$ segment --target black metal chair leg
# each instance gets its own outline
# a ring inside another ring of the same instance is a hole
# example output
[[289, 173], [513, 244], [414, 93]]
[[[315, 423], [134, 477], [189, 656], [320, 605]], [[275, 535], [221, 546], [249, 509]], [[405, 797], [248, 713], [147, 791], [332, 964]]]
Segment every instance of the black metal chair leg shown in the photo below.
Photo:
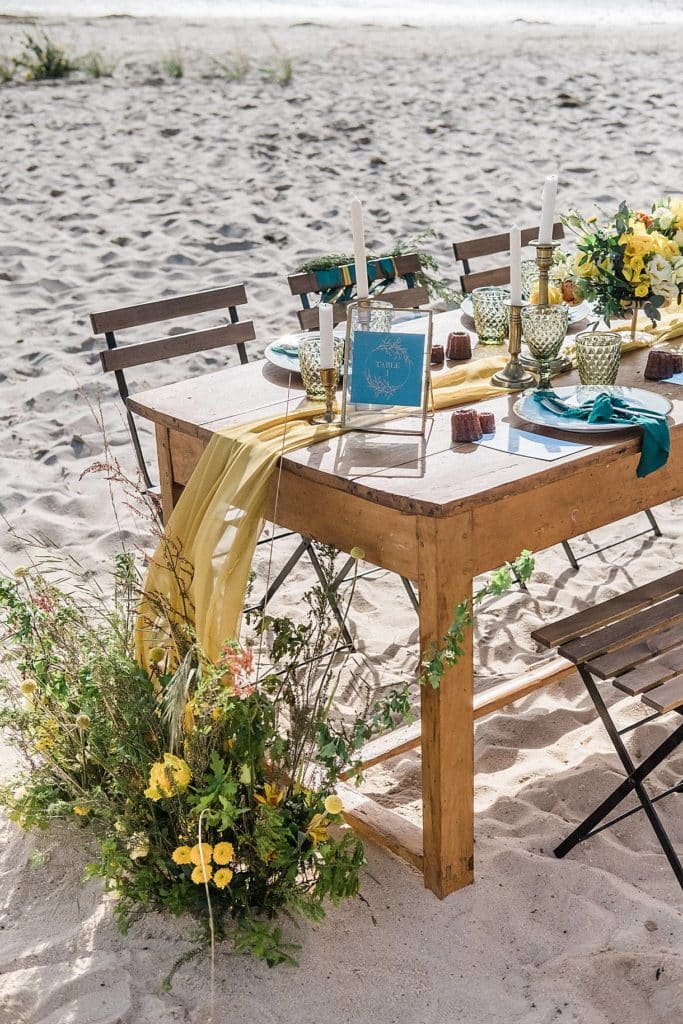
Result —
[[345, 621], [334, 591], [334, 583], [330, 584], [326, 577], [322, 566], [315, 552], [312, 541], [307, 538], [303, 538], [306, 545], [306, 551], [322, 587], [327, 597], [334, 616], [337, 621], [345, 646], [350, 649], [354, 649], [354, 641]]
[[558, 858], [565, 856], [573, 847], [590, 835], [598, 824], [631, 792], [635, 791], [679, 883], [683, 889], [683, 866], [655, 809], [652, 801], [642, 782], [683, 740], [683, 723], [636, 768], [590, 674], [582, 665], [578, 669], [598, 713], [628, 776], [554, 851]]
[[570, 545], [568, 541], [562, 541], [561, 543], [570, 564], [574, 570], [578, 571], [579, 567], [578, 562]]
[[415, 612], [419, 614], [419, 598], [416, 590], [410, 580], [404, 577], [401, 577], [401, 581], [412, 605]]
[[656, 537], [662, 537], [662, 532], [654, 515], [651, 509], [645, 510], [645, 514], [649, 521], [653, 532]]
[[245, 611], [263, 611], [266, 605], [283, 584], [294, 567], [305, 553], [307, 553], [310, 542], [302, 537], [300, 543], [276, 576], [271, 582], [260, 601]]

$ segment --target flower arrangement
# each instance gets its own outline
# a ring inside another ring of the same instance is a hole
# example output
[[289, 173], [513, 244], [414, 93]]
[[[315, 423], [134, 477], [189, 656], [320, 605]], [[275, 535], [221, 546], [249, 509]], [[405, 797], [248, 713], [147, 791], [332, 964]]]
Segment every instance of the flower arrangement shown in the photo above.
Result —
[[[0, 677], [0, 725], [23, 758], [18, 777], [0, 787], [0, 800], [21, 827], [45, 829], [58, 819], [72, 823], [98, 850], [85, 875], [101, 877], [115, 897], [115, 913], [122, 931], [147, 912], [193, 915], [202, 926], [197, 952], [229, 935], [236, 948], [263, 957], [269, 965], [294, 961], [296, 946], [284, 940], [278, 915], [321, 920], [328, 901], [334, 904], [357, 894], [364, 853], [360, 840], [344, 825], [340, 780], [361, 775], [363, 744], [411, 716], [408, 683], [374, 699], [369, 690], [357, 715], [335, 710], [335, 695], [344, 666], [339, 650], [339, 629], [330, 613], [330, 586], [317, 586], [305, 597], [305, 621], [262, 615], [254, 622], [249, 643], [227, 640], [215, 664], [206, 659], [195, 643], [190, 619], [172, 622], [175, 651], [180, 660], [172, 671], [167, 648], [153, 649], [149, 672], [136, 661], [134, 636], [142, 585], [133, 553], [116, 557], [110, 595], [74, 563], [65, 568], [52, 557], [0, 577], [0, 631], [7, 651]], [[422, 661], [421, 682], [437, 687], [446, 668], [461, 657], [464, 632], [472, 623], [469, 601], [456, 608], [451, 630]], [[505, 592], [514, 578], [529, 579], [534, 562], [526, 551], [513, 564], [496, 572], [473, 600]], [[334, 575], [334, 551], [323, 547], [319, 552], [330, 581]], [[362, 686], [358, 666], [354, 666], [354, 690]]]
[[[584, 296], [595, 304], [596, 310], [609, 325], [611, 319], [632, 315], [634, 323], [640, 307], [653, 323], [661, 318], [660, 309], [666, 302], [679, 301], [683, 291], [683, 253], [670, 229], [677, 220], [677, 208], [664, 204], [656, 217], [641, 211], [633, 211], [622, 201], [616, 214], [600, 225], [595, 216], [585, 218], [572, 211], [563, 221], [577, 236], [577, 251], [571, 259], [570, 273]], [[660, 230], [662, 222], [668, 223], [667, 233]]]

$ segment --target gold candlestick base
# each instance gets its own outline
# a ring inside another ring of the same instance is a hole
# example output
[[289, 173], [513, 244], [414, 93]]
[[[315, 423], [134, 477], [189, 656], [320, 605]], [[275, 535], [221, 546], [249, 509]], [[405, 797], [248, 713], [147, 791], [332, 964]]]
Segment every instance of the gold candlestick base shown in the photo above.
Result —
[[336, 413], [335, 406], [335, 401], [338, 378], [338, 371], [335, 366], [331, 368], [320, 368], [320, 374], [325, 396], [326, 410], [324, 414], [313, 417], [310, 421], [314, 424], [329, 424], [341, 422], [341, 417]]
[[535, 385], [535, 378], [523, 368], [520, 362], [519, 354], [521, 349], [521, 312], [522, 304], [514, 304], [508, 300], [509, 314], [509, 347], [510, 359], [504, 368], [492, 376], [491, 385], [513, 391], [520, 391]]
[[549, 298], [549, 271], [554, 259], [554, 250], [560, 245], [559, 241], [542, 242], [535, 240], [530, 243], [536, 248], [536, 261], [539, 269], [538, 296], [538, 305], [547, 305]]

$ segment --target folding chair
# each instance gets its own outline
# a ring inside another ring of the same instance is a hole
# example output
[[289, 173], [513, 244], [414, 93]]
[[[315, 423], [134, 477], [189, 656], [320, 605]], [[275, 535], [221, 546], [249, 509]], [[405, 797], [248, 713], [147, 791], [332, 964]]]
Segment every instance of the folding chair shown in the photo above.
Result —
[[[554, 851], [557, 857], [563, 857], [579, 843], [642, 810], [647, 816], [679, 883], [683, 889], [683, 867], [655, 806], [672, 793], [683, 793], [683, 780], [651, 797], [644, 782], [683, 741], [683, 721], [639, 764], [635, 765], [622, 739], [624, 735], [646, 723], [673, 712], [683, 716], [683, 569], [675, 573], [533, 632], [532, 637], [546, 647], [557, 647], [558, 653], [575, 664], [626, 773], [626, 778]], [[641, 702], [650, 713], [634, 723], [618, 729], [599, 688], [600, 681], [609, 681], [623, 693], [641, 697]], [[633, 792], [640, 803], [605, 821], [609, 815]]]
[[[464, 294], [469, 294], [474, 288], [493, 285], [504, 285], [510, 283], [510, 269], [509, 264], [475, 272], [471, 271], [470, 260], [481, 257], [495, 255], [508, 252], [510, 247], [509, 232], [452, 243], [456, 261], [462, 264], [463, 272], [460, 276], [460, 285]], [[621, 540], [594, 549], [582, 555], [577, 555], [568, 541], [561, 541], [562, 547], [569, 562], [573, 569], [579, 571], [579, 561], [651, 532], [657, 537], [663, 536], [652, 510], [648, 509], [644, 513], [650, 523], [646, 529]], [[538, 227], [522, 229], [521, 236], [522, 246], [527, 246], [538, 237]], [[559, 240], [564, 239], [564, 228], [560, 221], [553, 225], [552, 239]]]
[[[126, 417], [138, 465], [147, 490], [160, 508], [159, 492], [152, 480], [135, 420], [127, 405], [129, 389], [125, 371], [133, 367], [228, 346], [236, 346], [242, 365], [248, 361], [246, 343], [256, 338], [252, 320], [239, 322], [237, 307], [247, 303], [245, 285], [240, 284], [91, 314], [90, 319], [94, 335], [104, 334], [107, 346], [100, 354], [103, 371], [114, 372], [120, 396], [126, 409]], [[226, 324], [169, 336], [154, 341], [140, 342], [120, 346], [115, 332], [184, 317], [227, 311]], [[255, 608], [263, 608], [280, 587], [303, 556], [307, 555], [320, 582], [326, 589], [329, 585], [311, 539], [302, 536], [298, 545]], [[339, 624], [345, 645], [352, 646], [352, 638], [332, 592], [329, 603]], [[292, 531], [285, 531], [257, 542], [262, 544], [292, 536]], [[176, 503], [180, 495], [180, 488], [172, 496], [172, 505]]]

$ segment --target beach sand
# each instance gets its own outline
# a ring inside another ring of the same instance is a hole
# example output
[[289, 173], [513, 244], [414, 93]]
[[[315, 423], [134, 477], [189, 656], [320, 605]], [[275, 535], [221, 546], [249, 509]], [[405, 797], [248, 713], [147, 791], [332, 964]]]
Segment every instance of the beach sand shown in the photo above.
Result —
[[[0, 89], [0, 510], [21, 535], [42, 535], [101, 573], [119, 538], [104, 479], [80, 475], [104, 450], [94, 412], [99, 401], [112, 452], [132, 472], [132, 452], [112, 379], [104, 379], [87, 315], [94, 310], [245, 280], [260, 353], [272, 335], [297, 328], [285, 276], [311, 255], [350, 249], [348, 206], [354, 192], [365, 201], [368, 244], [381, 249], [428, 226], [438, 231], [431, 246], [450, 282], [456, 279], [450, 244], [455, 238], [537, 222], [542, 176], [560, 168], [560, 208], [644, 204], [679, 187], [679, 39], [659, 27], [603, 32], [523, 24], [494, 29], [236, 24], [112, 19], [39, 23], [79, 54], [95, 47], [120, 59], [114, 79], [6, 85]], [[406, 865], [369, 844], [360, 900], [331, 911], [325, 923], [284, 928], [302, 946], [300, 969], [273, 969], [220, 949], [216, 967], [216, 1022], [382, 1024], [678, 1024], [682, 997], [680, 892], [646, 822], [638, 815], [557, 861], [551, 849], [617, 780], [616, 761], [577, 680], [569, 680], [479, 722], [476, 732], [476, 885], [439, 903]], [[180, 968], [169, 994], [160, 981], [188, 945], [188, 923], [150, 917], [120, 937], [98, 883], [79, 884], [86, 856], [67, 832], [30, 836], [3, 820], [0, 853], [0, 1021], [4, 1024], [198, 1024], [209, 1019], [209, 968], [206, 959]], [[574, 574], [559, 549], [539, 553], [528, 595], [516, 590], [483, 608], [477, 624], [478, 688], [515, 674], [540, 657], [529, 632], [541, 621], [662, 575], [683, 562], [681, 501], [657, 510], [664, 537], [642, 537], [585, 560]], [[416, 622], [398, 581], [380, 572], [360, 587], [352, 613], [382, 687], [416, 670]], [[419, 819], [419, 754], [414, 752], [370, 772], [365, 788], [415, 821]], [[219, 367], [225, 355], [192, 357], [181, 370], [157, 366], [133, 376], [135, 388]], [[209, 57], [246, 54], [251, 69], [241, 82], [215, 76]], [[577, 541], [578, 550], [646, 528], [643, 516]], [[17, 52], [26, 23], [0, 19], [0, 54]], [[187, 76], [170, 82], [154, 65], [176, 49], [182, 52]], [[0, 556], [11, 567], [25, 561], [18, 538], [0, 529]], [[656, 722], [639, 731], [634, 746], [647, 750], [668, 727]], [[294, 604], [309, 581], [302, 565], [288, 585], [286, 600]], [[286, 87], [263, 76], [290, 58], [294, 77]], [[145, 544], [137, 522], [123, 512], [124, 538]], [[681, 753], [659, 773], [663, 784], [680, 779]], [[681, 849], [683, 825], [673, 812], [666, 815]], [[6, 776], [13, 754], [3, 748], [0, 764]], [[47, 863], [31, 867], [37, 849]]]

